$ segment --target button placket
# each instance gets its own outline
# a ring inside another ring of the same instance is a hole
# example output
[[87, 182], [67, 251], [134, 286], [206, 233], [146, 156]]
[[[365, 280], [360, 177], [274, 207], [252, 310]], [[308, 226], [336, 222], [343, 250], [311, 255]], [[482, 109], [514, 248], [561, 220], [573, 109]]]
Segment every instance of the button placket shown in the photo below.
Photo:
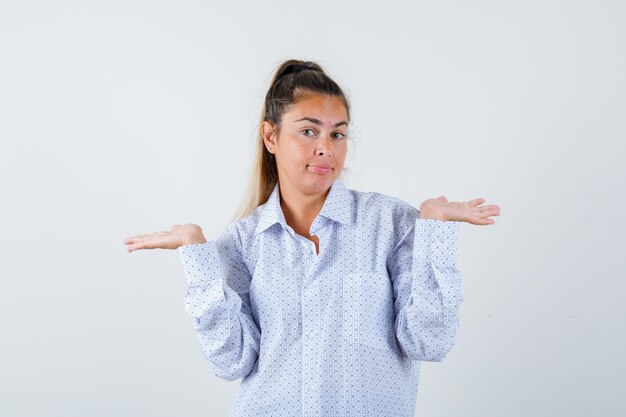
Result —
[[311, 254], [307, 255], [307, 245], [306, 238], [301, 237], [301, 243], [304, 248], [302, 257], [303, 265], [303, 277], [304, 277], [301, 296], [302, 320], [302, 393], [303, 416], [314, 416], [318, 415], [316, 410], [317, 406], [315, 401], [316, 395], [316, 386], [314, 382], [314, 358], [313, 354], [315, 347], [315, 339], [313, 336], [313, 327], [314, 323], [313, 310], [314, 303], [310, 295], [307, 291], [310, 287], [312, 268], [312, 263]]

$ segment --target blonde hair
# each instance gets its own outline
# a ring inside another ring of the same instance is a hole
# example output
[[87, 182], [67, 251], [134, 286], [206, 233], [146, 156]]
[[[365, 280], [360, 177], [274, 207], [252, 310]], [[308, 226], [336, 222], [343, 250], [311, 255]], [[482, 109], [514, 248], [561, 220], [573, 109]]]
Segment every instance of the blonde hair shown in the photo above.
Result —
[[[313, 92], [337, 97], [344, 103], [349, 123], [350, 119], [350, 104], [342, 89], [329, 77], [319, 64], [312, 61], [289, 59], [280, 64], [275, 71], [262, 108], [256, 137], [255, 154], [247, 192], [244, 200], [238, 210], [231, 219], [231, 222], [238, 220], [250, 214], [259, 206], [266, 202], [278, 181], [278, 173], [274, 155], [268, 151], [264, 143], [261, 125], [263, 121], [271, 121], [275, 126], [275, 132], [279, 136], [283, 112], [289, 111], [289, 107], [297, 102], [302, 93]], [[343, 176], [343, 171], [339, 177]]]

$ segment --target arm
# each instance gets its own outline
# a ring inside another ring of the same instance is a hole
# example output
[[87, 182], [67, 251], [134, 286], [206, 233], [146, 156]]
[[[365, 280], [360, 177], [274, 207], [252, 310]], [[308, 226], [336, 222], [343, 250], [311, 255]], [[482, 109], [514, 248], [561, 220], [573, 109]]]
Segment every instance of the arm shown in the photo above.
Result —
[[415, 210], [409, 218], [410, 225], [402, 234], [388, 261], [388, 267], [393, 284], [395, 313], [395, 331], [398, 343], [403, 353], [411, 359], [426, 361], [442, 361], [454, 345], [458, 323], [458, 308], [463, 299], [461, 289], [461, 274], [456, 268], [456, 244], [458, 237], [459, 222], [419, 218], [419, 211]]
[[246, 376], [253, 368], [258, 358], [260, 339], [260, 331], [251, 313], [248, 291], [251, 279], [246, 267], [242, 261], [240, 241], [235, 227], [232, 223], [219, 239], [202, 243], [185, 245], [178, 248], [182, 261], [188, 285], [185, 297], [185, 309], [193, 318], [194, 326], [204, 355], [208, 361], [214, 374], [223, 379], [230, 381]]

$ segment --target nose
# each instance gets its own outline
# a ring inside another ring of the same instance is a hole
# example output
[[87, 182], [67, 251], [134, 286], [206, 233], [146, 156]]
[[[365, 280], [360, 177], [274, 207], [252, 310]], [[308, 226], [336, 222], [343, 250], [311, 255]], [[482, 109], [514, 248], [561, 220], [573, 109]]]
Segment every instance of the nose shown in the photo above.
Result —
[[324, 135], [321, 135], [316, 141], [316, 154], [319, 155], [331, 156], [331, 140], [328, 136]]

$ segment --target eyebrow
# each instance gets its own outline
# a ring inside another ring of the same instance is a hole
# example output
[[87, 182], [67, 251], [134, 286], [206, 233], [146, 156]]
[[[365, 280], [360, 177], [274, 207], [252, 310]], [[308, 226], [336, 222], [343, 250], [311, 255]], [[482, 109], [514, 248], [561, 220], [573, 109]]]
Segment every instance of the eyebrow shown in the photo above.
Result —
[[[308, 117], [304, 117], [300, 119], [295, 121], [296, 122], [302, 121], [303, 120], [307, 120], [318, 125], [322, 125], [322, 123], [320, 120], [313, 118]], [[348, 123], [346, 121], [342, 121], [342, 122], [337, 123], [336, 122], [335, 127], [337, 127], [343, 124], [347, 126], [348, 126]]]

